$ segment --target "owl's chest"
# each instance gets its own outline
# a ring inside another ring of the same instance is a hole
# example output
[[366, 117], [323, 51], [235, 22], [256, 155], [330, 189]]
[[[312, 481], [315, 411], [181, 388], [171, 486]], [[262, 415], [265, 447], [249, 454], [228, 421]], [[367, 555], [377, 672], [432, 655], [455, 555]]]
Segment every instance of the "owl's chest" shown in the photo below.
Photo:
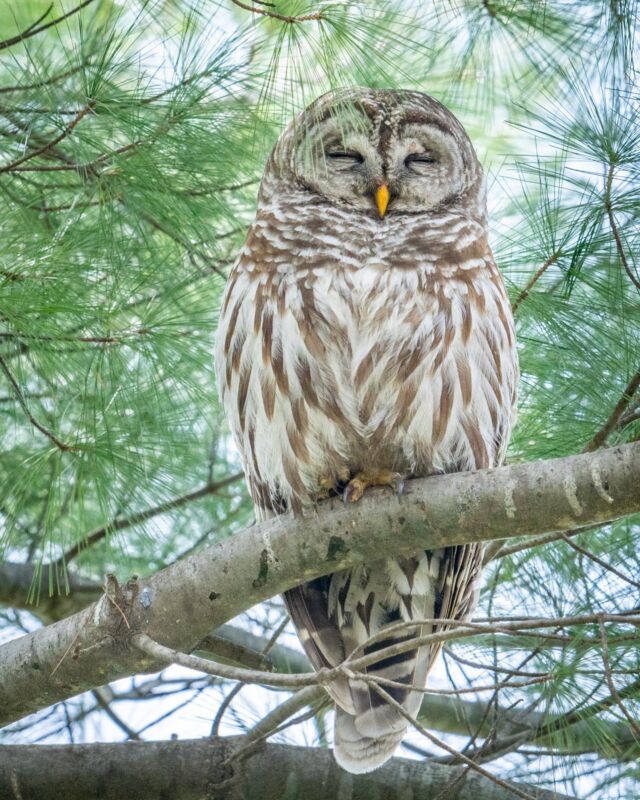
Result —
[[322, 331], [335, 363], [349, 374], [356, 392], [363, 387], [356, 377], [359, 367], [362, 373], [362, 360], [367, 359], [373, 363], [386, 361], [410, 346], [413, 341], [439, 324], [440, 311], [434, 282], [424, 270], [405, 271], [389, 269], [377, 254], [373, 254], [356, 270], [327, 270], [316, 283], [311, 307], [303, 302], [301, 310], [318, 332]]

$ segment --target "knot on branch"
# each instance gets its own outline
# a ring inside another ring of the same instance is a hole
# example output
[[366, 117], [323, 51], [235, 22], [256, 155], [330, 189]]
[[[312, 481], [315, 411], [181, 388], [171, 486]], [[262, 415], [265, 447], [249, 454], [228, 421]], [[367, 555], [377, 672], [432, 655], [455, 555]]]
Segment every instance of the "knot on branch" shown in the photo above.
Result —
[[104, 594], [95, 607], [94, 624], [99, 627], [105, 628], [116, 641], [124, 636], [128, 639], [132, 632], [133, 605], [138, 595], [140, 588], [137, 574], [133, 576], [126, 584], [120, 585], [114, 573], [106, 573], [103, 590]]

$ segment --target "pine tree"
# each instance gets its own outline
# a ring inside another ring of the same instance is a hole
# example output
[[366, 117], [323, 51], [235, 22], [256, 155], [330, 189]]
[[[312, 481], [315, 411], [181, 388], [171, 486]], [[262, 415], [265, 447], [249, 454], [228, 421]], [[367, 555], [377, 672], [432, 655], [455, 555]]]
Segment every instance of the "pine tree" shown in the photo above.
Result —
[[[488, 173], [493, 247], [513, 300], [522, 372], [518, 421], [507, 461], [513, 464], [585, 453], [637, 441], [640, 435], [640, 137], [636, 65], [638, 4], [632, 0], [465, 0], [429, 3], [377, 0], [366, 2], [159, 0], [118, 3], [113, 0], [6, 0], [0, 6], [0, 548], [0, 641], [6, 641], [65, 617], [101, 597], [104, 574], [148, 576], [251, 525], [252, 510], [215, 394], [212, 354], [218, 307], [226, 276], [252, 219], [262, 167], [279, 131], [294, 113], [325, 90], [347, 84], [419, 89], [451, 107], [468, 130]], [[449, 693], [426, 695], [421, 721], [430, 732], [503, 783], [492, 782], [415, 730], [403, 749], [432, 780], [430, 796], [455, 797], [551, 797], [544, 789], [578, 797], [629, 798], [640, 792], [640, 665], [636, 637], [640, 567], [638, 515], [494, 546], [477, 615], [485, 627], [448, 642], [436, 687]], [[5, 756], [23, 781], [37, 743], [91, 742], [234, 734], [270, 735], [274, 741], [315, 746], [303, 758], [276, 748], [267, 753], [306, 786], [286, 796], [331, 797], [327, 754], [329, 706], [316, 686], [300, 696], [173, 668], [94, 689], [3, 728], [0, 742], [33, 745], [20, 762], [10, 747], [0, 748], [0, 791], [13, 786], [1, 763]], [[308, 669], [276, 597], [244, 613], [198, 643], [196, 651], [229, 664], [291, 673]], [[263, 754], [253, 755], [251, 779], [266, 796], [279, 796]], [[546, 619], [547, 627], [525, 631], [512, 626], [520, 620]], [[389, 767], [389, 786], [415, 778]], [[204, 757], [194, 746], [183, 758]]]

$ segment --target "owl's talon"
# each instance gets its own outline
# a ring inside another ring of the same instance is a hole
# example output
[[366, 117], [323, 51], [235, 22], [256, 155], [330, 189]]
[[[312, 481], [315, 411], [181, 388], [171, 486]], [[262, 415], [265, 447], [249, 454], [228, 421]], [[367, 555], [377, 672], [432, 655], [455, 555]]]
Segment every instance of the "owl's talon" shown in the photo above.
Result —
[[343, 501], [345, 505], [357, 502], [362, 496], [368, 484], [360, 479], [357, 476], [348, 483], [343, 492]]
[[346, 504], [350, 502], [357, 502], [363, 495], [366, 489], [370, 486], [393, 486], [398, 496], [404, 493], [405, 485], [404, 476], [399, 473], [384, 469], [367, 472], [360, 472], [354, 476], [344, 489], [343, 496], [343, 502]]

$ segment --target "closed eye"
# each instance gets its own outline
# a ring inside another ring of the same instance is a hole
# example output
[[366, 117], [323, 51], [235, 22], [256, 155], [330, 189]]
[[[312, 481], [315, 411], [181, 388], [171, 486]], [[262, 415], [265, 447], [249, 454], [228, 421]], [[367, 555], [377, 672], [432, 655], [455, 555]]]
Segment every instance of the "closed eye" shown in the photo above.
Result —
[[416, 153], [408, 155], [405, 160], [404, 163], [406, 167], [415, 166], [419, 168], [423, 165], [428, 165], [436, 163], [438, 159], [434, 154], [426, 152], [424, 153]]
[[327, 153], [327, 157], [338, 166], [355, 166], [364, 163], [364, 157], [359, 153], [355, 151], [335, 151]]

